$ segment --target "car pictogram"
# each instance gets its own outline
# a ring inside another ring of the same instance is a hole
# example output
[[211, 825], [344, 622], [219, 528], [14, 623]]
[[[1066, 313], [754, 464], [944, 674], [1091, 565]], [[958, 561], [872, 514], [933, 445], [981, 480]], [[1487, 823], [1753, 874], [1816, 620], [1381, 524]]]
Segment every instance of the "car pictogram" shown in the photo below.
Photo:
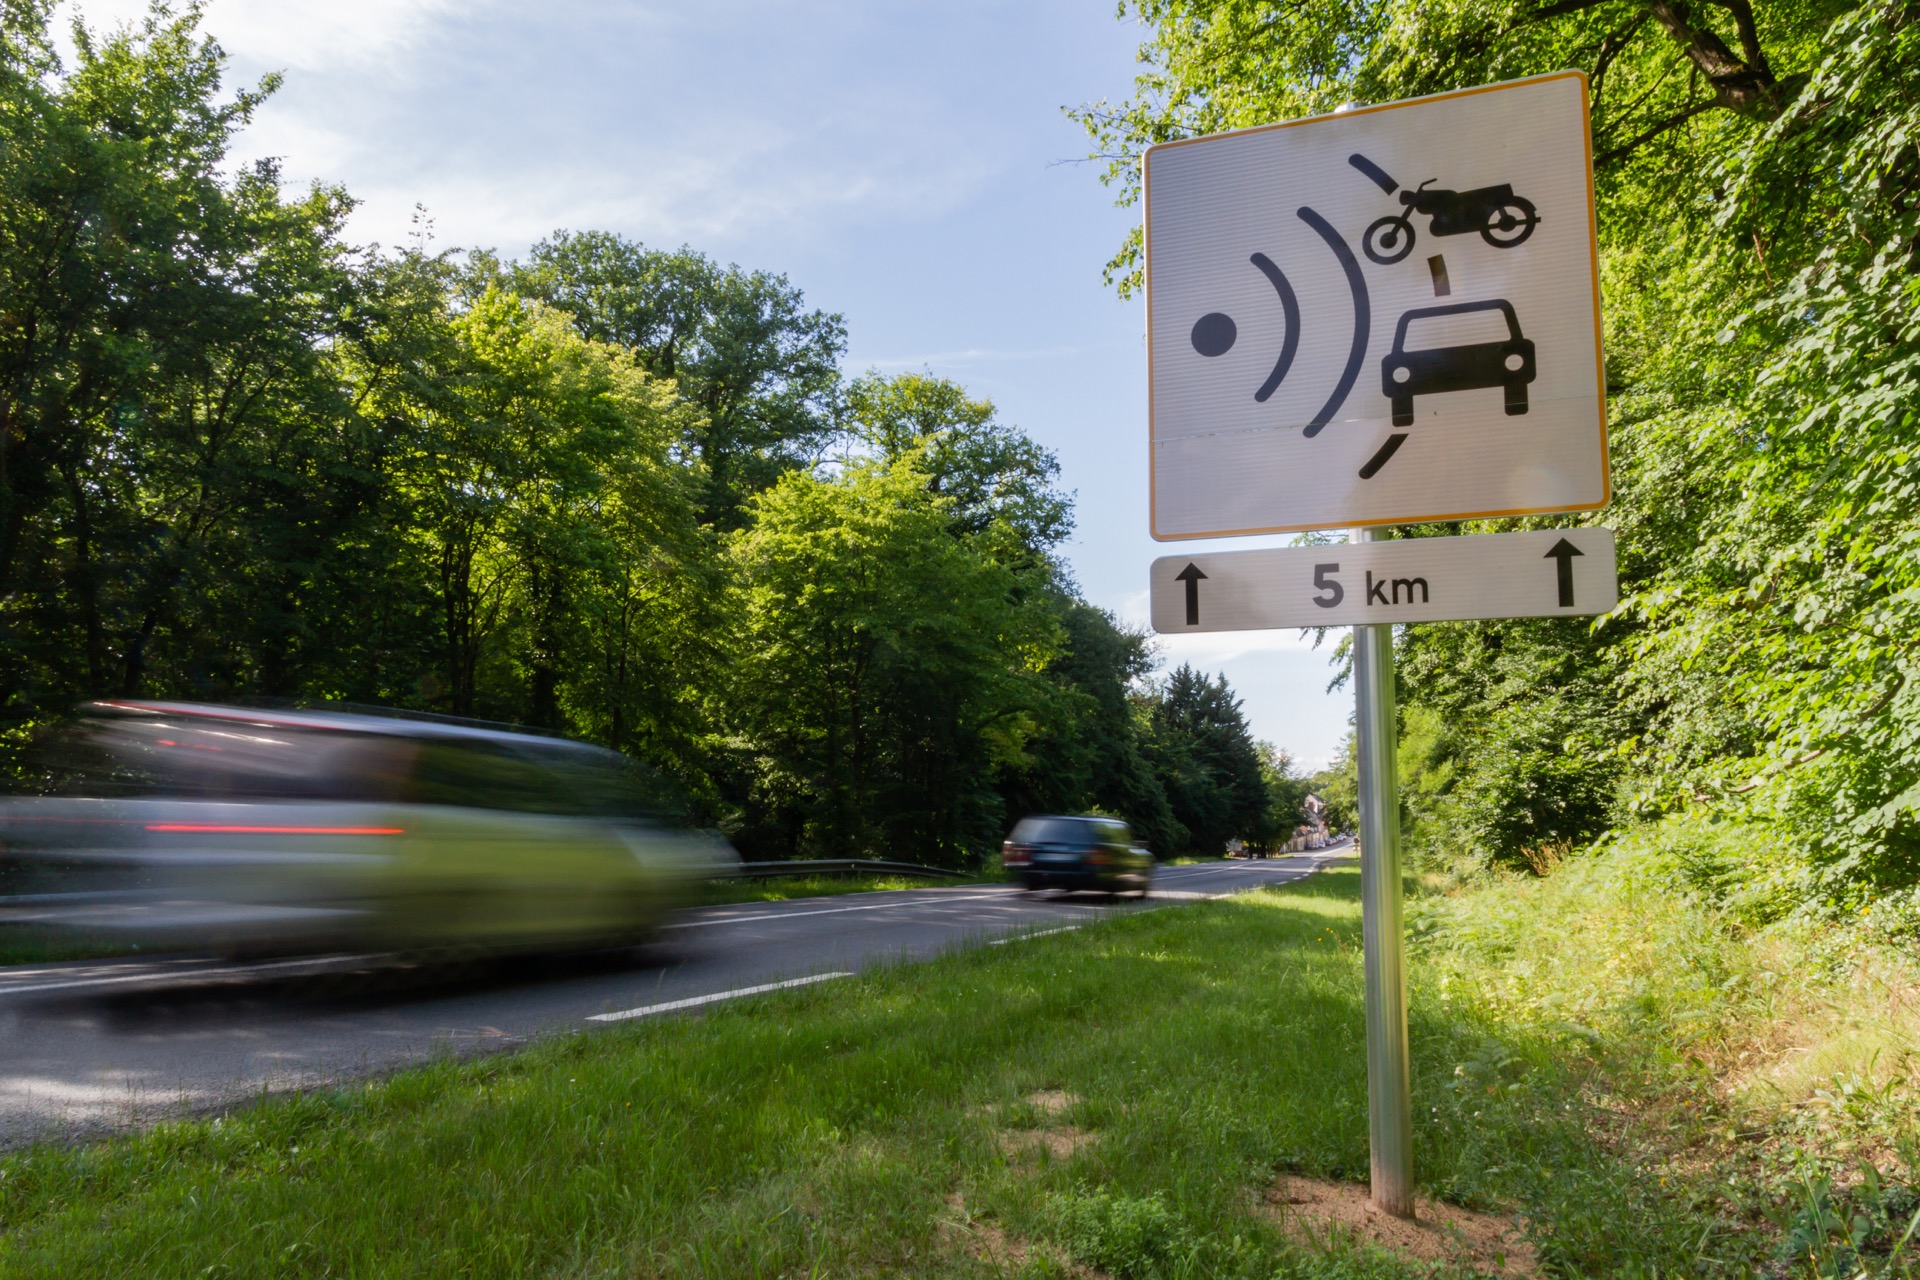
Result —
[[[1382, 360], [1382, 391], [1391, 401], [1393, 426], [1406, 427], [1414, 422], [1413, 402], [1416, 396], [1496, 387], [1504, 390], [1506, 415], [1522, 415], [1528, 411], [1527, 385], [1536, 378], [1535, 344], [1522, 334], [1513, 306], [1502, 298], [1410, 310], [1399, 318], [1392, 349]], [[1504, 318], [1508, 337], [1503, 341], [1408, 349], [1409, 328], [1425, 322], [1482, 312], [1496, 312]]]

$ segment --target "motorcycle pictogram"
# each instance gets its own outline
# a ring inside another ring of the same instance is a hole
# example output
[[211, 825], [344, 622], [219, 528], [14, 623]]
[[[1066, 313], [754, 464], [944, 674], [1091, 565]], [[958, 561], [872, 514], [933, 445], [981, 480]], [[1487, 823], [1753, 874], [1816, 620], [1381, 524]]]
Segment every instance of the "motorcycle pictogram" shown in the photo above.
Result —
[[1362, 155], [1350, 156], [1349, 163], [1391, 195], [1396, 191], [1404, 212], [1379, 218], [1366, 229], [1361, 246], [1367, 257], [1377, 264], [1390, 265], [1405, 259], [1411, 252], [1416, 238], [1411, 215], [1418, 213], [1429, 217], [1429, 233], [1438, 236], [1478, 233], [1487, 244], [1504, 250], [1524, 243], [1540, 220], [1533, 203], [1515, 194], [1510, 183], [1463, 191], [1430, 188], [1437, 179], [1429, 179], [1414, 190], [1400, 189], [1396, 181]]

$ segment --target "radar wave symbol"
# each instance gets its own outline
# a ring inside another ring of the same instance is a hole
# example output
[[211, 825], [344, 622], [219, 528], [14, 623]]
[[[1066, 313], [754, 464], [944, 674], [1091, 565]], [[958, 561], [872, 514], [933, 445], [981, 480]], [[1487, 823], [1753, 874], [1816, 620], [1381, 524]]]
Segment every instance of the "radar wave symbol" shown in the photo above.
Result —
[[[1354, 322], [1348, 359], [1329, 397], [1303, 428], [1303, 436], [1313, 438], [1331, 421], [1351, 392], [1363, 367], [1371, 328], [1371, 298], [1356, 256], [1325, 217], [1310, 207], [1300, 207], [1296, 215], [1324, 241], [1342, 269], [1352, 295]], [[1291, 371], [1301, 340], [1302, 318], [1297, 294], [1283, 270], [1263, 253], [1255, 251], [1249, 262], [1267, 278], [1279, 300], [1285, 320], [1285, 339], [1269, 374], [1252, 396], [1258, 404], [1269, 400]], [[1206, 358], [1218, 357], [1231, 349], [1238, 337], [1238, 323], [1222, 312], [1210, 312], [1197, 319], [1189, 337], [1196, 352]]]

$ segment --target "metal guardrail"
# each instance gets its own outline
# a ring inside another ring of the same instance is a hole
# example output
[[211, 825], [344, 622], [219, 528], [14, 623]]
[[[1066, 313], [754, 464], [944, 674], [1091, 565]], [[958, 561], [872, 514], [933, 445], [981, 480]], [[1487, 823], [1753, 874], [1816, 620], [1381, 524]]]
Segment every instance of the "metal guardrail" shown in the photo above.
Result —
[[816, 874], [900, 874], [932, 878], [966, 879], [969, 873], [890, 861], [859, 859], [812, 859], [784, 861], [745, 862], [722, 874], [726, 878], [770, 878]]

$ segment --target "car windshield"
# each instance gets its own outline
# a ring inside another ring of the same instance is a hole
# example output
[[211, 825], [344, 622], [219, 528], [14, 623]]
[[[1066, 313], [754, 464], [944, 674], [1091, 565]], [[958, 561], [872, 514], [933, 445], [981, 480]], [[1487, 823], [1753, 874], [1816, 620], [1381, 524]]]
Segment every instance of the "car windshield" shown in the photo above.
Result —
[[1495, 307], [1443, 315], [1415, 317], [1408, 322], [1403, 343], [1404, 350], [1427, 350], [1445, 347], [1505, 342], [1512, 338], [1504, 313]]
[[102, 716], [85, 718], [64, 727], [36, 747], [29, 764], [35, 790], [51, 795], [236, 800], [317, 800], [390, 801], [397, 799], [415, 745], [398, 737], [212, 719]]
[[1017, 824], [1009, 838], [1015, 844], [1086, 843], [1089, 837], [1088, 824], [1078, 819], [1066, 818], [1025, 818]]
[[616, 752], [574, 744], [380, 733], [183, 716], [90, 716], [68, 725], [36, 747], [30, 767], [34, 790], [46, 795], [105, 798], [197, 799], [231, 801], [331, 801], [438, 805], [677, 824], [687, 817], [686, 799], [668, 779]]
[[410, 793], [417, 803], [609, 819], [678, 822], [685, 818], [687, 806], [682, 794], [667, 779], [638, 763], [611, 751], [534, 743], [508, 745], [485, 740], [448, 739], [423, 742]]

